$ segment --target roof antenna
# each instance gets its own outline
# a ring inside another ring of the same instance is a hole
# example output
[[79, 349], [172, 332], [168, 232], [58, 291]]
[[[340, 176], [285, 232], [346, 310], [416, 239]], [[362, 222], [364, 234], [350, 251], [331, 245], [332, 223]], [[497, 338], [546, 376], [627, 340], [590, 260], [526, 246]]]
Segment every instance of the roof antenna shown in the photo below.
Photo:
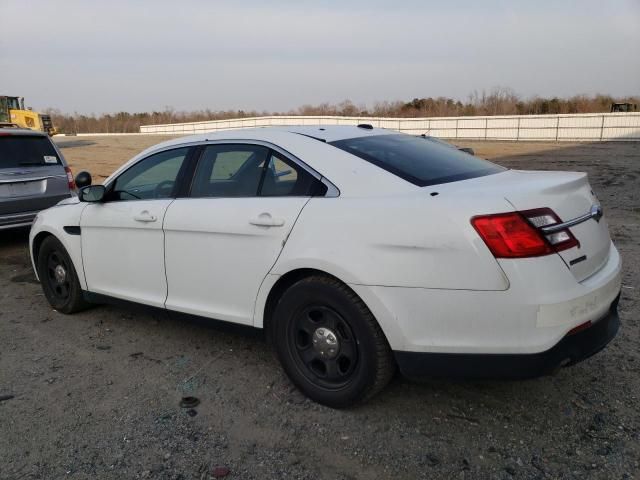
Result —
[[364, 124], [359, 124], [358, 123], [357, 128], [359, 128], [371, 130], [374, 128], [371, 124], [367, 124], [363, 123]]

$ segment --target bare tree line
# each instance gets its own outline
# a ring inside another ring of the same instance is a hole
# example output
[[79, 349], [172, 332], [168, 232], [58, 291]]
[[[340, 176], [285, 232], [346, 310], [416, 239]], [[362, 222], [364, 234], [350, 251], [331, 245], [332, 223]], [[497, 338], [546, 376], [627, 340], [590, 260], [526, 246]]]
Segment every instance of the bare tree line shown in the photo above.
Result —
[[216, 110], [207, 109], [189, 112], [179, 112], [167, 107], [164, 111], [134, 113], [124, 112], [109, 114], [67, 114], [55, 109], [47, 110], [59, 131], [63, 133], [127, 133], [138, 132], [140, 125], [175, 123], [274, 115], [304, 115], [411, 117], [463, 116], [488, 115], [517, 115], [550, 114], [595, 113], [608, 112], [612, 102], [626, 102], [640, 104], [640, 97], [636, 96], [623, 98], [600, 94], [592, 96], [578, 95], [568, 98], [548, 98], [536, 97], [524, 99], [508, 88], [496, 88], [488, 92], [474, 92], [464, 101], [444, 97], [430, 98], [415, 98], [409, 102], [395, 101], [376, 102], [372, 107], [357, 105], [348, 100], [337, 104], [323, 103], [316, 105], [304, 105], [294, 110], [283, 112]]

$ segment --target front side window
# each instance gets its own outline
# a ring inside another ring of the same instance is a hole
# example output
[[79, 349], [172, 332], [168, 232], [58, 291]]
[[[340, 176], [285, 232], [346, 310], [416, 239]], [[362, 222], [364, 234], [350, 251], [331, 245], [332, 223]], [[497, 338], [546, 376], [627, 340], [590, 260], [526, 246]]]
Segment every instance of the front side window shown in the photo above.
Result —
[[504, 168], [482, 159], [470, 155], [448, 145], [444, 145], [421, 137], [416, 137], [404, 134], [386, 134], [359, 137], [331, 142], [331, 145], [361, 158], [418, 186], [425, 186], [453, 182], [502, 172]]
[[124, 172], [117, 178], [109, 195], [110, 200], [164, 199], [172, 196], [177, 179], [188, 152], [189, 148], [179, 148], [154, 154], [140, 161]]

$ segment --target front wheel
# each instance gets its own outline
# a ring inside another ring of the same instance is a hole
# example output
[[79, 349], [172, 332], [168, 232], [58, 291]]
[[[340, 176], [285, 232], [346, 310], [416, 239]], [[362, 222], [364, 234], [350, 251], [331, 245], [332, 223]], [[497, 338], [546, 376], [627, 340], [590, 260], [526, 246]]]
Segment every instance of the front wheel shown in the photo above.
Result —
[[274, 311], [274, 341], [279, 358], [288, 376], [312, 400], [334, 408], [341, 408], [369, 399], [383, 388], [393, 376], [395, 368], [392, 352], [380, 327], [367, 307], [351, 289], [336, 279], [326, 276], [317, 275], [300, 280], [285, 291]]
[[52, 236], [48, 236], [42, 243], [38, 253], [37, 264], [38, 274], [45, 296], [52, 307], [61, 312], [67, 314], [74, 313], [88, 307], [88, 303], [84, 300], [80, 284], [72, 262], [66, 250], [59, 240]]

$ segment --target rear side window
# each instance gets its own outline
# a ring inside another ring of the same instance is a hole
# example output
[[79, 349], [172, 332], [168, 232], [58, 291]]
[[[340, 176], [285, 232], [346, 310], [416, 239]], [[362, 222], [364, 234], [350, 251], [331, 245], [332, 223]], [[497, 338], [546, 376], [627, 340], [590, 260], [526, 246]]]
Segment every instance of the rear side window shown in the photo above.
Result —
[[33, 167], [38, 166], [60, 165], [61, 163], [57, 153], [51, 142], [47, 137], [41, 136], [19, 135], [0, 135], [0, 168], [19, 168], [25, 166]]
[[253, 145], [211, 145], [206, 148], [198, 163], [192, 184], [191, 197], [249, 197], [256, 196], [263, 173], [265, 161], [270, 151], [265, 147]]
[[310, 174], [297, 165], [280, 155], [274, 152], [269, 159], [260, 191], [260, 196], [323, 196], [326, 192], [326, 186], [322, 184]]
[[401, 134], [389, 134], [354, 138], [331, 142], [331, 145], [361, 158], [418, 186], [426, 186], [463, 180], [497, 173], [505, 169], [485, 160], [473, 156], [446, 145], [430, 141], [424, 138]]
[[190, 196], [195, 197], [244, 197], [267, 196], [272, 197], [295, 196], [323, 196], [328, 188], [297, 164], [264, 146], [244, 144], [222, 144], [207, 146], [198, 162], [193, 179]]

